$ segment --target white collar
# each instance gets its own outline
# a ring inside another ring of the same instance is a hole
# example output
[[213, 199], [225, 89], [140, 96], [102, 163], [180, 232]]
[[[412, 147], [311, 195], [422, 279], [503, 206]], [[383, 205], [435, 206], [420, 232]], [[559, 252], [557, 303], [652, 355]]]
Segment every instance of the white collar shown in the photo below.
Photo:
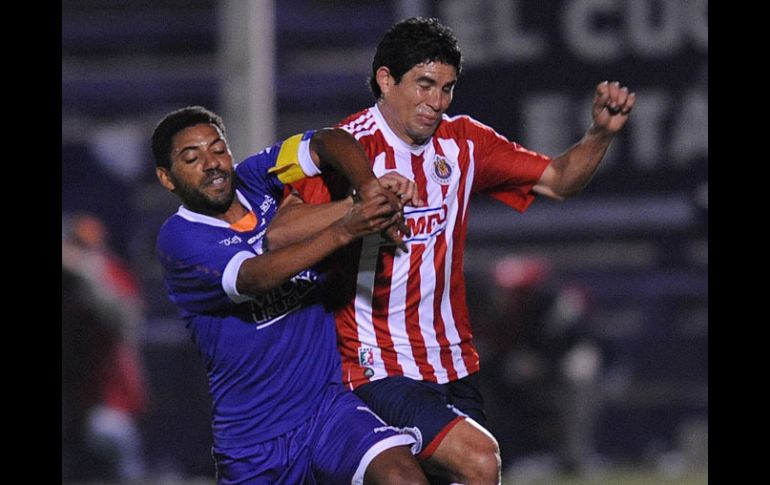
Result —
[[[202, 223], [207, 225], [226, 228], [230, 227], [230, 223], [217, 218], [195, 212], [190, 210], [183, 206], [180, 206], [176, 214], [189, 221], [193, 222]], [[251, 206], [243, 195], [236, 188], [235, 193], [241, 203], [250, 211], [252, 210]]]
[[370, 109], [388, 144], [399, 150], [404, 150], [410, 152], [415, 155], [420, 155], [433, 140], [433, 136], [429, 137], [422, 145], [410, 145], [398, 136], [390, 127], [379, 109], [378, 105], [376, 104]]

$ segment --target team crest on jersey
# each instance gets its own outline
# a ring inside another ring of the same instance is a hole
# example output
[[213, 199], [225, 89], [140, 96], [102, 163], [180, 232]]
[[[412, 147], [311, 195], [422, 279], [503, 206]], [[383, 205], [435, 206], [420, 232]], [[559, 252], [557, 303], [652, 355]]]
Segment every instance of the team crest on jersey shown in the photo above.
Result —
[[358, 349], [359, 361], [360, 366], [368, 366], [374, 364], [374, 356], [372, 348], [368, 347], [361, 347]]
[[454, 170], [454, 168], [446, 157], [437, 154], [434, 158], [432, 170], [429, 173], [432, 180], [441, 185], [448, 185], [451, 181]]

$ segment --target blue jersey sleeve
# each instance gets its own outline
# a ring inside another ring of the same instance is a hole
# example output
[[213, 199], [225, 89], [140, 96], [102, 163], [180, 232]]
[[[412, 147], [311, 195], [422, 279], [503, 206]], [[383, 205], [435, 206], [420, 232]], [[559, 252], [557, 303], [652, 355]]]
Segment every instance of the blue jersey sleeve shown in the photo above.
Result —
[[247, 158], [236, 167], [236, 172], [241, 183], [240, 188], [256, 196], [269, 195], [279, 200], [282, 196], [285, 185], [306, 177], [318, 175], [320, 171], [311, 159], [309, 145], [311, 139], [315, 131], [308, 131], [302, 134], [298, 134], [276, 143], [258, 153]]
[[215, 313], [230, 310], [236, 305], [250, 298], [234, 296], [235, 277], [242, 261], [256, 255], [254, 249], [242, 237], [219, 228], [189, 222], [178, 216], [174, 216], [162, 227], [158, 238], [157, 253], [165, 273], [167, 290], [172, 301], [185, 311], [198, 314]]

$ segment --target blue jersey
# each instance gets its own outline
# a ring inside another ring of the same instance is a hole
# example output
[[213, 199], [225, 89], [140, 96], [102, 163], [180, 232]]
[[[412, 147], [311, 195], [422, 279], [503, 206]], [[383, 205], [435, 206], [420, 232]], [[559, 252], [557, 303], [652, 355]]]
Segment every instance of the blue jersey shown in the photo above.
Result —
[[206, 366], [213, 409], [213, 432], [215, 448], [229, 449], [252, 445], [284, 433], [300, 424], [319, 407], [322, 391], [327, 384], [341, 380], [340, 358], [337, 352], [334, 319], [320, 303], [320, 277], [312, 268], [303, 271], [278, 288], [263, 294], [250, 296], [239, 294], [235, 287], [238, 270], [242, 261], [263, 253], [263, 238], [284, 192], [284, 185], [316, 169], [309, 158], [308, 145], [312, 131], [278, 143], [237, 165], [235, 178], [236, 196], [250, 212], [243, 220], [231, 225], [218, 219], [193, 212], [182, 207], [163, 224], [157, 240], [157, 252], [163, 268], [166, 286], [171, 300], [179, 307]]

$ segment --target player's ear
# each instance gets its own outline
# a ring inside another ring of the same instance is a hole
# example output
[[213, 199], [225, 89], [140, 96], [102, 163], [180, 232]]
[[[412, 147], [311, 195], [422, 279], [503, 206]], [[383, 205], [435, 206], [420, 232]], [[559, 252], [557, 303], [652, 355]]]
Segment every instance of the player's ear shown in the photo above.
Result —
[[395, 80], [391, 74], [389, 68], [385, 66], [380, 66], [376, 72], [376, 81], [382, 93], [387, 93], [390, 89], [391, 86], [395, 84]]
[[169, 169], [162, 167], [156, 167], [156, 175], [161, 184], [168, 190], [172, 192], [175, 190], [175, 186], [170, 176]]

